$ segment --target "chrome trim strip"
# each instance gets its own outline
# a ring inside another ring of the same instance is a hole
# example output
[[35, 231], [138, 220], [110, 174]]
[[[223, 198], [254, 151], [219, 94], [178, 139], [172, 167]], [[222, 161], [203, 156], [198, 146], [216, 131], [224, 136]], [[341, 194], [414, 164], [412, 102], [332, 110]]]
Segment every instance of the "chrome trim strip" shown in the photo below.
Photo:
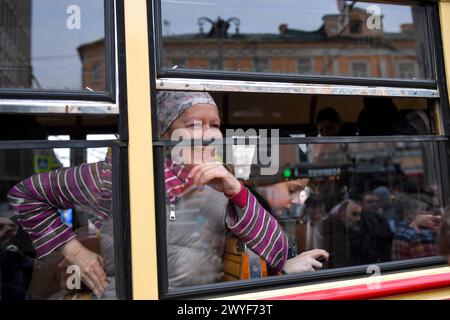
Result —
[[440, 95], [438, 89], [405, 88], [397, 87], [380, 87], [358, 86], [336, 85], [310, 84], [290, 83], [268, 82], [239, 81], [231, 80], [195, 79], [168, 78], [160, 78], [156, 80], [156, 86], [158, 90], [171, 90], [225, 92], [273, 93], [300, 94], [325, 95], [354, 96], [370, 96], [393, 97], [409, 97], [432, 98], [438, 98]]
[[119, 114], [119, 108], [117, 104], [104, 102], [86, 101], [64, 100], [19, 100], [8, 99], [4, 100], [0, 100], [0, 113], [32, 113], [41, 114]]

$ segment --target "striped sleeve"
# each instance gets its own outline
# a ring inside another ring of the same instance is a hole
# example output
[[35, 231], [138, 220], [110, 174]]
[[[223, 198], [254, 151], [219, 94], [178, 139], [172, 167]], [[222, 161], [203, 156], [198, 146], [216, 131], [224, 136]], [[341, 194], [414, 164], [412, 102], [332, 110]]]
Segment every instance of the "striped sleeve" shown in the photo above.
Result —
[[63, 222], [57, 210], [72, 208], [79, 206], [91, 209], [97, 216], [98, 220], [104, 220], [110, 213], [102, 200], [107, 194], [104, 184], [104, 170], [109, 167], [102, 162], [91, 164], [83, 164], [76, 167], [55, 170], [48, 173], [35, 175], [14, 186], [8, 193], [8, 201], [17, 215], [18, 222], [30, 238], [36, 251], [38, 259], [44, 257], [76, 236]]
[[[270, 267], [276, 271], [282, 270], [286, 261], [288, 254], [288, 239], [283, 230], [275, 218], [260, 205], [255, 197], [247, 188], [243, 187], [240, 193], [234, 198], [230, 199], [227, 212], [227, 225], [234, 235], [243, 241], [254, 252], [264, 259]], [[242, 201], [243, 196], [245, 200]]]

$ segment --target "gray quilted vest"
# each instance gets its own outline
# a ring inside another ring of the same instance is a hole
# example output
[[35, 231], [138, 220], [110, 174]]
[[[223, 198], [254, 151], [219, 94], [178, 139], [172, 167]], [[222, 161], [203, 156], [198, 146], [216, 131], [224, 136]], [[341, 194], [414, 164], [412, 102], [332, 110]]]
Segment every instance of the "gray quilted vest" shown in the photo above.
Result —
[[196, 191], [175, 201], [173, 205], [168, 204], [166, 212], [166, 230], [169, 288], [173, 288], [207, 284], [220, 281], [223, 275], [223, 258], [226, 236], [226, 208], [228, 200], [223, 194], [207, 186], [203, 191]]

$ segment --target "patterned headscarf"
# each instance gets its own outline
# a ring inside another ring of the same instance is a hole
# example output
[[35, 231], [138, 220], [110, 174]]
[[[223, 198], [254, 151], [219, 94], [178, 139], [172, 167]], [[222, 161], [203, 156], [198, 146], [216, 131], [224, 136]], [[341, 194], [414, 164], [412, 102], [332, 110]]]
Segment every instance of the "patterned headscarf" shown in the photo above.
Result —
[[159, 136], [162, 137], [167, 131], [172, 123], [185, 111], [195, 105], [200, 104], [208, 104], [217, 108], [216, 104], [210, 94], [203, 92], [193, 92], [171, 91], [162, 91], [157, 93], [157, 101], [158, 109], [157, 113], [159, 129]]

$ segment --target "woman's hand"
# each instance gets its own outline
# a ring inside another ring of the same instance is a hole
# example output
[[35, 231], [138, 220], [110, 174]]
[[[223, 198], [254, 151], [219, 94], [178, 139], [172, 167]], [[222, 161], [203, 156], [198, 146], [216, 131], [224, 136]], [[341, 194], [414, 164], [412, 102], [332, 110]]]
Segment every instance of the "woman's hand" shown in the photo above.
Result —
[[283, 269], [288, 274], [293, 274], [314, 271], [323, 267], [322, 263], [321, 263], [315, 259], [322, 257], [328, 260], [329, 258], [329, 254], [326, 250], [317, 249], [313, 250], [304, 252], [297, 256], [293, 258], [287, 260]]
[[221, 163], [217, 162], [210, 162], [201, 164], [194, 167], [189, 173], [188, 178], [193, 179], [193, 187], [202, 189], [206, 184], [218, 191], [225, 193], [226, 196], [231, 197], [235, 196], [240, 192], [242, 187], [240, 183]]
[[108, 285], [107, 277], [104, 270], [103, 263], [103, 258], [97, 254], [84, 247], [78, 240], [74, 239], [64, 245], [61, 249], [62, 254], [70, 265], [75, 265], [80, 268], [81, 276], [81, 280], [93, 291], [96, 296], [100, 298], [103, 294]]

